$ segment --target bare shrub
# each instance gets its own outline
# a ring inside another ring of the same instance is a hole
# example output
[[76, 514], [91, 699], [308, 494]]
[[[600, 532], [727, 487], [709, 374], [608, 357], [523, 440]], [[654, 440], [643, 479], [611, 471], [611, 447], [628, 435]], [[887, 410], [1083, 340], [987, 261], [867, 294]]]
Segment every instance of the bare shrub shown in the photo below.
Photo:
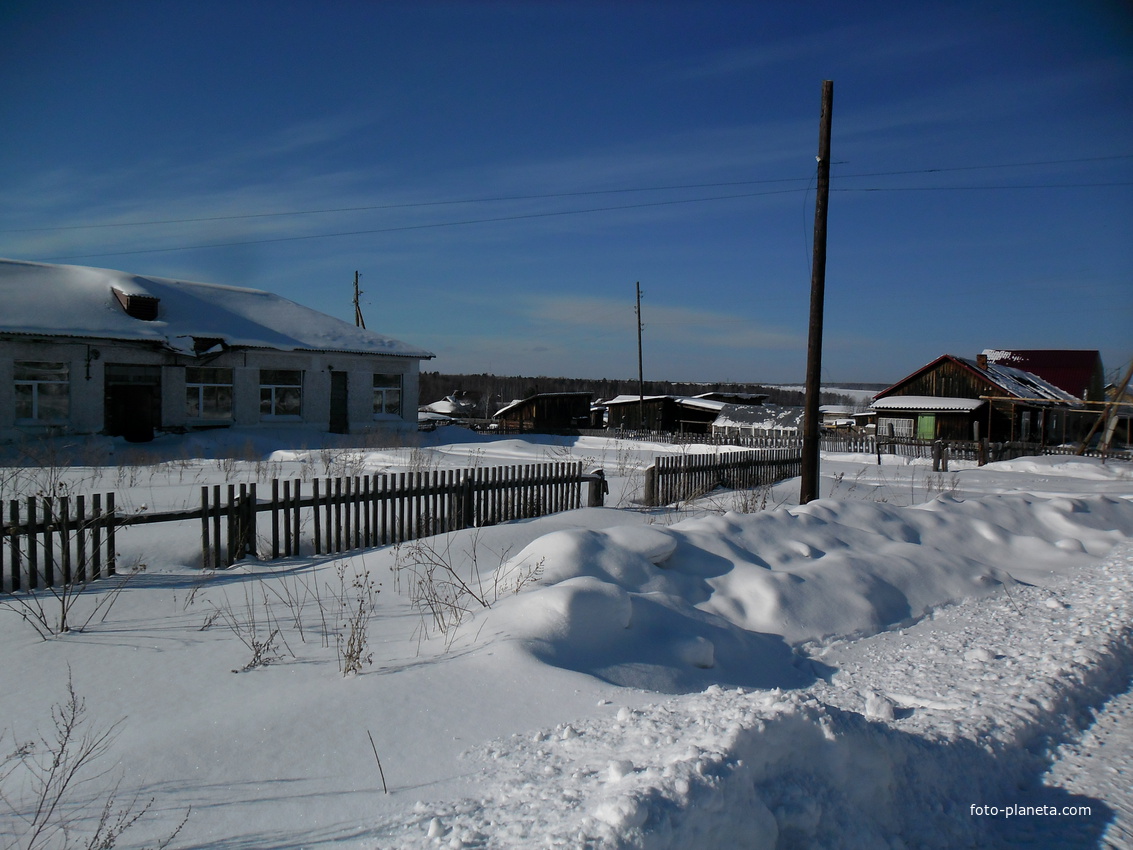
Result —
[[207, 618], [202, 631], [218, 621], [227, 627], [251, 653], [251, 659], [241, 668], [232, 672], [244, 672], [270, 664], [283, 658], [285, 653], [293, 658], [294, 654], [287, 642], [263, 585], [259, 584], [261, 598], [257, 602], [252, 584], [244, 584], [244, 606], [232, 606], [225, 593], [225, 605], [215, 606], [213, 613]]
[[348, 582], [346, 565], [340, 562], [335, 570], [340, 584], [337, 592], [338, 614], [335, 633], [340, 669], [345, 677], [361, 673], [363, 667], [372, 664], [373, 654], [368, 651], [368, 626], [376, 607], [380, 586], [371, 576], [369, 570], [354, 574]]
[[403, 571], [408, 578], [408, 596], [421, 617], [419, 636], [426, 639], [431, 631], [442, 636], [446, 647], [450, 647], [459, 628], [473, 611], [489, 608], [504, 595], [517, 594], [542, 577], [546, 559], [510, 561], [508, 549], [500, 552], [489, 551], [494, 562], [490, 584], [485, 586], [480, 566], [482, 544], [479, 529], [472, 533], [465, 548], [454, 556], [453, 547], [454, 535], [444, 536], [442, 545], [439, 538], [423, 538], [400, 544], [395, 548], [395, 562], [392, 568], [399, 591]]
[[[52, 731], [27, 741], [15, 741], [12, 751], [0, 760], [0, 805], [16, 828], [15, 843], [4, 845], [15, 850], [37, 850], [81, 848], [88, 850], [109, 850], [150, 811], [154, 798], [144, 801], [137, 796], [123, 802], [118, 797], [119, 785], [101, 765], [108, 757], [124, 723], [125, 718], [102, 730], [89, 726], [85, 699], [78, 697], [69, 674], [66, 698], [51, 709]], [[176, 838], [188, 820], [188, 810], [179, 825], [153, 848], [165, 848]], [[87, 802], [90, 785], [106, 782], [107, 789], [96, 795], [94, 802]]]

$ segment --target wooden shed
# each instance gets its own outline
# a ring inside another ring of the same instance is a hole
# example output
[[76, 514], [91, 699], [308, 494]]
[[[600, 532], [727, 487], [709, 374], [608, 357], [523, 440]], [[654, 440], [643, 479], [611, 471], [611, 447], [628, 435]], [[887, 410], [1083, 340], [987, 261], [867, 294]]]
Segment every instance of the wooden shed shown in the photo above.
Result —
[[603, 403], [608, 409], [607, 426], [616, 429], [695, 433], [709, 433], [712, 424], [727, 404], [723, 402], [699, 397], [673, 396], [644, 396], [622, 395]]
[[590, 422], [592, 393], [586, 392], [563, 392], [559, 393], [538, 393], [525, 399], [514, 401], [495, 413], [493, 418], [498, 422], [501, 429], [512, 431], [554, 431], [575, 430], [588, 427]]

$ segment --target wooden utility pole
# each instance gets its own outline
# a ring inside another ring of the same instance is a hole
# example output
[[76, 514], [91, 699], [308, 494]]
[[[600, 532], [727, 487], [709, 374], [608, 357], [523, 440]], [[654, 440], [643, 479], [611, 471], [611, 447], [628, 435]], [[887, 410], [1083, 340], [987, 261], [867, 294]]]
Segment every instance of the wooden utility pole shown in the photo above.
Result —
[[638, 364], [639, 382], [639, 429], [644, 430], [644, 408], [643, 375], [642, 338], [643, 324], [641, 320], [641, 298], [640, 281], [635, 284], [636, 290], [636, 301], [635, 312], [637, 327]]
[[803, 446], [800, 503], [805, 504], [819, 496], [819, 411], [821, 376], [821, 357], [823, 322], [830, 159], [831, 122], [833, 99], [833, 80], [825, 80], [822, 87], [822, 107], [820, 125], [813, 253], [807, 366], [803, 431]]
[[359, 272], [356, 270], [354, 278], [354, 295], [353, 300], [355, 311], [355, 322], [357, 327], [365, 329], [365, 324], [360, 305]]

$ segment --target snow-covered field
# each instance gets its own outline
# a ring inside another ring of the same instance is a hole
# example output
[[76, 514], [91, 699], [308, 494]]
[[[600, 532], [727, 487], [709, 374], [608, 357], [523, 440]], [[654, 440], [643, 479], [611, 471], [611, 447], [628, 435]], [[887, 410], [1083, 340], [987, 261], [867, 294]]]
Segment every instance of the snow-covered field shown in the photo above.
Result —
[[[796, 480], [756, 493], [715, 492], [688, 506], [645, 510], [637, 504], [645, 465], [677, 447], [591, 438], [487, 438], [444, 429], [424, 447], [294, 450], [251, 437], [238, 460], [213, 457], [213, 442], [164, 439], [131, 464], [124, 444], [93, 443], [84, 451], [107, 465], [67, 467], [52, 462], [2, 473], [5, 500], [22, 487], [115, 493], [126, 511], [194, 506], [202, 483], [575, 459], [604, 468], [612, 483], [606, 506], [341, 556], [244, 563], [228, 571], [202, 571], [194, 526], [133, 526], [119, 534], [120, 559], [139, 568], [125, 583], [102, 582], [75, 601], [70, 620], [82, 628], [42, 641], [15, 604], [0, 602], [0, 749], [5, 755], [34, 740], [30, 755], [52, 749], [52, 706], [65, 705], [69, 683], [85, 704], [85, 730], [114, 733], [53, 816], [70, 831], [52, 846], [84, 846], [112, 790], [115, 810], [153, 803], [116, 846], [150, 846], [188, 817], [171, 848], [594, 847], [702, 848], [1129, 847], [1133, 841], [1133, 698], [1133, 464], [1039, 457], [936, 474], [926, 465], [870, 456], [824, 455], [822, 500], [798, 507]], [[8, 758], [0, 769], [0, 837], [4, 846], [25, 847], [35, 788], [24, 762]]]

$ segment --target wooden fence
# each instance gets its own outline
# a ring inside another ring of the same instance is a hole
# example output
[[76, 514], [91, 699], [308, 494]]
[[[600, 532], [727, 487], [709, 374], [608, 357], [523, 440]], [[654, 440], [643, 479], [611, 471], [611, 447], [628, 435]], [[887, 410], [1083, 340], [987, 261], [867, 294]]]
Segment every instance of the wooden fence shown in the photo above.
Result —
[[84, 496], [54, 498], [30, 496], [25, 499], [10, 500], [0, 526], [0, 593], [79, 584], [114, 574], [116, 569], [116, 528], [120, 526], [115, 507], [114, 493], [92, 495], [89, 500]]
[[115, 510], [114, 494], [91, 496], [89, 511], [84, 497], [51, 499], [35, 497], [12, 501], [0, 528], [0, 593], [82, 583], [116, 572], [116, 531], [126, 526], [189, 521], [199, 523], [203, 568], [226, 567], [247, 556], [273, 559], [304, 554], [328, 554], [395, 543], [449, 531], [550, 514], [583, 506], [582, 485], [588, 483], [587, 506], [600, 506], [604, 502], [605, 480], [602, 472], [585, 473], [579, 462], [315, 479], [307, 484], [299, 480], [272, 480], [267, 497], [262, 499], [256, 483], [202, 486], [200, 509], [123, 514]]
[[[789, 448], [802, 451], [802, 436], [774, 434], [727, 435], [720, 433], [690, 433], [632, 430], [592, 430], [581, 431], [584, 435], [681, 445], [732, 446], [749, 449]], [[1129, 452], [1102, 451], [1095, 449], [1080, 450], [1076, 445], [1048, 445], [1018, 441], [992, 442], [986, 439], [979, 441], [943, 441], [953, 459], [965, 459], [985, 463], [1025, 456], [1062, 455], [1077, 455], [1094, 458], [1131, 461], [1133, 457]], [[819, 449], [826, 452], [895, 455], [916, 458], [932, 458], [936, 440], [835, 432], [827, 431], [820, 436]]]
[[[306, 488], [301, 480], [273, 481], [269, 498], [260, 501], [255, 485], [203, 487], [200, 513], [203, 562], [206, 566], [230, 565], [250, 553], [271, 559], [302, 554], [304, 540], [314, 554], [327, 554], [391, 544], [450, 531], [551, 514], [582, 507], [582, 483], [590, 483], [587, 505], [603, 504], [604, 478], [600, 472], [585, 474], [579, 462], [457, 470], [314, 479]], [[261, 536], [257, 516], [268, 513], [268, 533]]]
[[772, 484], [801, 474], [801, 453], [794, 448], [728, 452], [715, 455], [694, 455], [657, 457], [653, 465], [646, 469], [644, 503], [649, 506], [665, 505], [695, 497], [719, 487], [734, 489], [747, 489]]

